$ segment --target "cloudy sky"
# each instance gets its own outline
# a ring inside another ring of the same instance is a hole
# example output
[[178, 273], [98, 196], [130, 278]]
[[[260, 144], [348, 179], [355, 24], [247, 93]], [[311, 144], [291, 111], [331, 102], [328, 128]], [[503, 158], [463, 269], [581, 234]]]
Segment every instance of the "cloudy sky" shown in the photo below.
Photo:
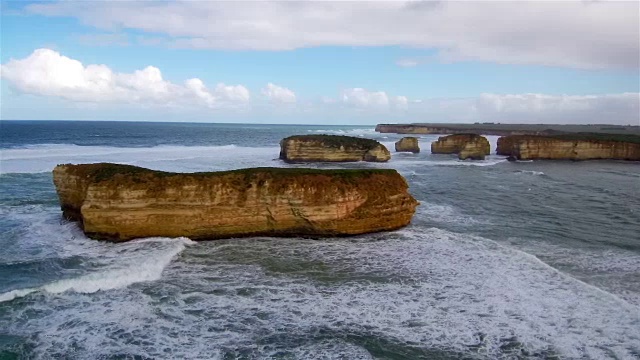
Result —
[[343, 124], [374, 124], [380, 122], [459, 122], [640, 124], [640, 1], [398, 1], [251, 1], [54, 1], [36, 2], [1, 1], [1, 119], [58, 119]]

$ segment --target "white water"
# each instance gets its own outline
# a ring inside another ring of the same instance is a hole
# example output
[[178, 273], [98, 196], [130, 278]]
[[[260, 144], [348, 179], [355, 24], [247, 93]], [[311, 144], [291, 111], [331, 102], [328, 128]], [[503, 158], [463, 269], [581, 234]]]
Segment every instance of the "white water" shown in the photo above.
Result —
[[52, 144], [0, 150], [0, 156], [1, 162], [0, 173], [31, 173], [50, 172], [57, 164], [66, 163], [81, 163], [112, 162], [147, 167], [159, 170], [192, 172], [197, 171], [211, 171], [220, 170], [220, 164], [232, 163], [237, 167], [251, 166], [251, 164], [261, 164], [261, 166], [277, 166], [279, 162], [270, 161], [279, 157], [279, 147], [239, 147], [234, 145], [216, 146], [161, 146], [141, 148], [137, 147], [126, 148], [120, 147], [92, 146], [62, 145]]
[[534, 175], [538, 176], [543, 175], [545, 175], [544, 172], [539, 171], [525, 170], [517, 170], [516, 173], [521, 174]]
[[[194, 244], [190, 239], [184, 238], [171, 239], [165, 238], [150, 238], [130, 242], [119, 248], [109, 249], [118, 254], [100, 254], [100, 256], [111, 256], [112, 263], [107, 267], [76, 278], [63, 279], [34, 288], [18, 289], [0, 294], [0, 303], [40, 291], [52, 294], [57, 294], [67, 291], [72, 291], [80, 293], [93, 293], [100, 291], [122, 288], [139, 282], [159, 280], [164, 269], [172, 260], [176, 256], [185, 249], [185, 245]], [[149, 243], [167, 243], [163, 246], [154, 248], [144, 248], [144, 244]], [[87, 257], [95, 256], [95, 254], [88, 253]]]
[[[0, 150], [0, 174], [21, 173], [41, 173], [51, 171], [56, 165], [64, 163], [83, 163], [112, 162], [140, 166], [159, 170], [185, 172], [212, 171], [255, 166], [284, 166], [282, 162], [278, 160], [280, 147], [243, 147], [234, 145], [216, 146], [176, 146], [132, 147], [82, 146], [67, 144], [46, 144]], [[369, 164], [369, 166], [392, 167], [415, 164], [426, 166], [492, 166], [506, 161], [502, 156], [489, 156], [485, 161], [459, 161], [455, 155], [432, 155], [428, 153], [428, 143], [438, 137], [429, 135], [422, 140], [423, 153], [417, 155], [392, 152], [394, 164]], [[394, 150], [394, 141], [381, 141], [388, 148]], [[368, 134], [369, 130], [363, 129], [354, 131]]]
[[[56, 310], [43, 319], [34, 319], [25, 327], [41, 330], [39, 350], [45, 355], [63, 351], [78, 342], [83, 344], [79, 357], [130, 351], [152, 357], [161, 356], [162, 350], [155, 345], [162, 344], [171, 350], [169, 357], [206, 357], [222, 348], [246, 346], [264, 336], [276, 336], [284, 330], [290, 336], [309, 334], [320, 328], [336, 333], [375, 334], [407, 344], [418, 343], [422, 346], [465, 351], [469, 345], [479, 345], [480, 353], [492, 358], [502, 356], [501, 345], [514, 336], [529, 352], [553, 349], [566, 358], [606, 358], [612, 353], [622, 359], [631, 356], [630, 349], [640, 349], [638, 308], [615, 296], [561, 273], [528, 254], [498, 244], [490, 240], [431, 228], [406, 230], [374, 237], [379, 240], [325, 241], [269, 239], [265, 241], [237, 240], [219, 245], [215, 242], [206, 242], [192, 248], [192, 259], [186, 262], [179, 260], [170, 267], [160, 266], [141, 281], [157, 279], [157, 271], [164, 267], [163, 284], [149, 285], [163, 295], [160, 299], [141, 294], [140, 290], [102, 282], [103, 275], [120, 272], [99, 272], [100, 276], [86, 276], [74, 282], [87, 284], [79, 291], [67, 284], [53, 287], [55, 296], [42, 306]], [[362, 348], [343, 343], [339, 336], [323, 343], [299, 346], [293, 353], [300, 354], [336, 347], [349, 358], [367, 358]], [[274, 259], [281, 264], [324, 264], [321, 271], [337, 279], [329, 284], [318, 280], [313, 269], [281, 273], [266, 259]], [[162, 253], [169, 260], [182, 250], [183, 242], [175, 241], [176, 246]], [[274, 356], [278, 352], [265, 346], [254, 350], [258, 356]], [[141, 259], [124, 252], [121, 262], [132, 265]], [[57, 324], [74, 323], [73, 327], [64, 327], [63, 337], [55, 327], [46, 327], [47, 323]], [[117, 334], [120, 339], [139, 339], [135, 342], [109, 340]], [[69, 308], [62, 305], [70, 300], [79, 305]], [[83, 293], [106, 289], [88, 297]], [[242, 256], [236, 261], [225, 260], [235, 256]], [[341, 281], [340, 273], [350, 274]], [[101, 286], [87, 285], [99, 281]]]

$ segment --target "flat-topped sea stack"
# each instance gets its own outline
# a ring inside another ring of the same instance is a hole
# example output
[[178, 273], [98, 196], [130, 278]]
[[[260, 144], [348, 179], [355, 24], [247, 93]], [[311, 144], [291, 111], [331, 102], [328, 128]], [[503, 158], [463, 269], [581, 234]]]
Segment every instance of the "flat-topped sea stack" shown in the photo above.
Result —
[[600, 159], [640, 161], [640, 136], [627, 135], [594, 134], [564, 134], [549, 136], [507, 136], [499, 138], [497, 144], [497, 154], [520, 160], [548, 159], [553, 160], [591, 160]]
[[439, 137], [437, 141], [431, 143], [431, 152], [434, 154], [458, 154], [460, 159], [466, 159], [483, 160], [485, 156], [490, 154], [490, 145], [488, 141], [485, 137], [475, 134], [456, 134]]
[[290, 163], [307, 162], [355, 162], [359, 161], [378, 162], [387, 162], [391, 157], [390, 153], [386, 147], [375, 140], [356, 137], [332, 135], [295, 135], [283, 139], [280, 143], [281, 148], [280, 155], [280, 159]]
[[133, 166], [105, 163], [58, 166], [53, 171], [53, 179], [64, 216], [68, 220], [78, 221], [88, 237], [119, 242], [142, 237], [186, 237], [196, 240], [202, 240], [254, 236], [344, 236], [398, 229], [409, 224], [418, 203], [409, 193], [406, 180], [393, 169], [336, 169], [254, 168], [220, 172], [198, 173], [173, 173], [156, 171]]
[[396, 142], [395, 145], [395, 151], [398, 152], [406, 152], [419, 153], [420, 151], [419, 145], [417, 137], [403, 137], [403, 138]]

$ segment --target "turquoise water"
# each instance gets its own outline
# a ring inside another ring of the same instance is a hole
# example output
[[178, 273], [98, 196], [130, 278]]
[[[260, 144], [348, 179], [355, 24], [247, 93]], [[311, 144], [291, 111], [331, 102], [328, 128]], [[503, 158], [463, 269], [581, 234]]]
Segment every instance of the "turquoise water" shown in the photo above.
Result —
[[[288, 359], [338, 358], [343, 359], [634, 359], [640, 357], [640, 164], [628, 162], [509, 162], [495, 154], [480, 162], [460, 162], [453, 155], [429, 155], [429, 143], [438, 136], [422, 136], [420, 154], [395, 154], [387, 164], [313, 164], [317, 167], [394, 167], [407, 178], [411, 192], [421, 203], [410, 227], [394, 232], [327, 240], [255, 238], [194, 243], [188, 239], [150, 238], [117, 245], [87, 239], [74, 223], [62, 221], [50, 172], [56, 164], [110, 161], [174, 171], [212, 171], [254, 166], [291, 166], [277, 160], [279, 139], [293, 134], [328, 133], [375, 138], [391, 148], [400, 135], [374, 133], [371, 127], [288, 126], [201, 124], [54, 122], [2, 122], [0, 131], [0, 358], [137, 359], [153, 358]], [[495, 149], [496, 137], [489, 137]]]

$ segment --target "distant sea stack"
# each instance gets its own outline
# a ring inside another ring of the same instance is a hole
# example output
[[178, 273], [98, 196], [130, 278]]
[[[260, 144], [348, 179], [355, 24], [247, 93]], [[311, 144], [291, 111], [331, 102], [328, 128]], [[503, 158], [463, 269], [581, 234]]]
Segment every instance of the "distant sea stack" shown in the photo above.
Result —
[[391, 157], [390, 153], [386, 147], [375, 140], [356, 137], [331, 135], [297, 135], [284, 138], [280, 143], [281, 149], [280, 154], [280, 158], [286, 162], [294, 163], [301, 162], [355, 162], [359, 161], [378, 162], [387, 162]]
[[395, 145], [395, 151], [398, 152], [406, 152], [419, 153], [420, 151], [419, 145], [417, 137], [403, 137], [403, 138], [396, 142]]
[[460, 159], [466, 159], [483, 160], [485, 156], [490, 154], [490, 145], [488, 141], [485, 137], [475, 134], [456, 134], [439, 137], [437, 141], [431, 143], [431, 152], [434, 154], [458, 154]]
[[78, 221], [88, 237], [118, 242], [143, 237], [187, 237], [196, 240], [257, 236], [344, 236], [398, 229], [409, 224], [418, 203], [409, 193], [406, 180], [393, 169], [362, 169], [338, 170], [270, 168], [255, 168], [221, 172], [179, 174], [156, 171], [133, 166], [105, 163], [75, 165], [58, 165], [53, 171], [53, 179], [64, 216], [69, 220]]
[[499, 138], [497, 144], [497, 154], [508, 156], [513, 159], [524, 160], [542, 159], [559, 160], [584, 160], [603, 159], [640, 161], [640, 136], [632, 136], [601, 134], [565, 134], [550, 136], [507, 136]]

